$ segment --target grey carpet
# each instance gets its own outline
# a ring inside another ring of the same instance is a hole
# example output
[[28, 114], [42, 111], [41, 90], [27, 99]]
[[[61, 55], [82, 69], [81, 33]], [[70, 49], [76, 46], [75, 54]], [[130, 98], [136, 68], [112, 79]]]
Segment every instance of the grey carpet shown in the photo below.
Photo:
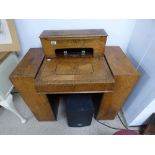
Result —
[[[9, 111], [3, 108], [0, 108], [0, 135], [4, 134], [25, 135], [25, 134], [32, 135], [110, 135], [117, 131], [104, 126], [100, 124], [93, 119], [91, 125], [92, 126], [82, 127], [78, 128], [68, 127], [66, 120], [65, 112], [63, 103], [60, 103], [60, 105], [58, 113], [58, 121], [50, 122], [38, 122], [33, 115], [19, 94], [15, 94], [14, 97], [14, 103], [19, 112], [26, 118], [28, 119], [27, 123], [26, 124], [22, 124], [18, 118], [13, 114]], [[103, 121], [109, 125], [114, 126], [120, 128], [124, 128], [118, 118], [117, 116], [114, 120], [110, 121]]]

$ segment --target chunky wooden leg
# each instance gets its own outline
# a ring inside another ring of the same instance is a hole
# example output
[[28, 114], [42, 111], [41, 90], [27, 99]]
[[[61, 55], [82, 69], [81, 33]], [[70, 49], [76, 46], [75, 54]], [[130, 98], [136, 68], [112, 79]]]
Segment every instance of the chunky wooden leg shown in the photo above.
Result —
[[127, 57], [119, 47], [106, 47], [105, 53], [105, 57], [113, 75], [115, 80], [115, 83], [113, 91], [108, 93], [105, 93], [101, 100], [101, 102], [99, 110], [97, 115], [97, 119], [102, 120], [109, 120], [114, 119], [123, 104], [127, 98], [137, 82], [140, 76], [136, 69], [135, 68], [131, 63]]
[[14, 71], [11, 75], [10, 78], [12, 82], [16, 88], [18, 90], [28, 106], [39, 121], [48, 121], [55, 120], [55, 117], [53, 113], [52, 108], [46, 95], [42, 94], [37, 94], [35, 89], [34, 86], [34, 81], [41, 64], [44, 58], [44, 56], [41, 48], [34, 48], [29, 50], [22, 60], [18, 65]]

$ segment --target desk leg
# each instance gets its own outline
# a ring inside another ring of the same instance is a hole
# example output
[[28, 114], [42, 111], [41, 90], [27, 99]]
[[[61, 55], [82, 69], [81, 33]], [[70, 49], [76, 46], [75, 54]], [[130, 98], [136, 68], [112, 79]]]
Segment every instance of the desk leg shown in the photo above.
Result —
[[50, 121], [55, 120], [55, 117], [53, 113], [52, 109], [48, 100], [47, 96], [43, 94], [37, 94], [35, 89], [34, 86], [34, 79], [28, 78], [15, 78], [17, 79], [12, 79], [12, 81], [16, 88], [19, 92], [25, 101], [25, 102], [31, 110], [35, 116], [39, 121]]
[[52, 108], [50, 104], [47, 96], [43, 94], [37, 94], [34, 87], [34, 79], [25, 77], [26, 78], [22, 77], [23, 78], [12, 78], [12, 81], [16, 88], [19, 92], [25, 101], [25, 102], [31, 110], [35, 116], [39, 121], [50, 121], [55, 120], [55, 114], [54, 116]]
[[38, 94], [36, 91], [34, 86], [35, 78], [41, 65], [44, 58], [44, 56], [43, 52], [41, 48], [31, 48], [17, 66], [10, 76], [10, 80], [21, 95], [30, 109], [39, 121], [48, 121], [55, 120], [55, 117], [47, 96], [43, 94]]
[[117, 114], [121, 108], [121, 107], [125, 101], [136, 84], [138, 80], [140, 77], [140, 75], [128, 58], [121, 49], [120, 47], [114, 47], [106, 47], [105, 53], [105, 57], [113, 76], [115, 80], [113, 91], [109, 93], [105, 93], [103, 97], [102, 98], [99, 110], [97, 115], [97, 119], [109, 120], [114, 119]]
[[110, 120], [114, 119], [117, 114], [121, 108], [121, 107], [129, 95], [136, 83], [139, 78], [138, 76], [115, 76], [115, 85], [113, 91], [114, 92], [105, 93], [102, 98], [101, 101], [100, 107], [99, 108], [98, 113], [96, 118], [99, 120]]

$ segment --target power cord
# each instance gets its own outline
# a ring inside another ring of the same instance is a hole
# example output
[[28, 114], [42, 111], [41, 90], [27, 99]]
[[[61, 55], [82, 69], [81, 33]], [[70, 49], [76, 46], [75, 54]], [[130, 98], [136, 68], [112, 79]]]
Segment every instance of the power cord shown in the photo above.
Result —
[[[143, 133], [143, 130], [131, 130], [131, 129], [128, 129], [128, 127], [126, 127], [126, 125], [123, 122], [120, 116], [119, 115], [118, 113], [117, 115], [122, 125], [123, 125], [124, 128], [117, 128], [117, 127], [113, 127], [99, 121], [96, 118], [95, 119], [97, 122], [100, 123], [101, 125], [103, 125], [114, 130], [130, 130], [130, 131], [136, 131], [136, 132], [139, 132], [140, 134]], [[12, 94], [16, 94], [20, 92], [16, 92], [14, 91], [14, 92], [11, 92]], [[125, 129], [124, 129], [125, 128]]]
[[109, 128], [116, 130], [125, 130], [125, 129], [113, 127], [99, 121], [95, 119], [97, 122]]
[[126, 126], [119, 115], [120, 114], [117, 114], [120, 121], [124, 127], [125, 128], [128, 130], [128, 126], [127, 128]]
[[117, 114], [119, 119], [122, 124], [127, 130], [139, 132], [141, 134], [145, 131], [143, 130], [136, 130], [128, 129], [128, 128], [124, 123], [121, 118], [119, 114]]
[[[141, 134], [143, 131], [140, 131], [140, 130], [132, 130], [127, 128], [125, 124], [123, 122], [120, 117], [119, 114], [117, 114], [120, 121], [124, 127], [124, 128], [117, 128], [117, 127], [110, 126], [95, 119], [99, 123], [107, 127], [115, 130], [130, 130], [130, 131], [135, 131]], [[124, 129], [125, 128], [125, 129]]]

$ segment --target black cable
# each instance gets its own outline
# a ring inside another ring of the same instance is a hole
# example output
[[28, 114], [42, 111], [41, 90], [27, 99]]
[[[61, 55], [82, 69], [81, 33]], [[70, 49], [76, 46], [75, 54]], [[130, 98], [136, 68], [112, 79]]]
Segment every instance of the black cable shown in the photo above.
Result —
[[120, 114], [117, 114], [120, 121], [124, 127], [125, 128], [128, 130], [128, 126], [127, 128], [126, 126], [123, 122], [119, 115]]
[[125, 130], [127, 129], [113, 127], [99, 121], [95, 119], [97, 122], [109, 128], [116, 130]]
[[119, 114], [117, 114], [120, 121], [124, 127], [128, 130], [133, 131], [137, 131], [141, 134], [145, 131], [143, 130], [136, 130], [128, 129], [128, 128], [124, 123], [121, 118]]
[[119, 116], [118, 116], [120, 120], [120, 121], [125, 128], [126, 129], [122, 128], [119, 128], [110, 126], [95, 119], [97, 122], [109, 128], [116, 130], [124, 130], [135, 131], [141, 133], [144, 131], [137, 130], [133, 130], [129, 129], [125, 126], [123, 122], [120, 118]]
[[[126, 127], [126, 126], [123, 122], [119, 115], [120, 114], [117, 114], [120, 121], [124, 127], [126, 129], [121, 128], [113, 127], [99, 121], [95, 119], [97, 122], [105, 126], [114, 130], [126, 130], [135, 131], [141, 133], [144, 131], [142, 130], [143, 131], [137, 130], [132, 130], [127, 128], [129, 127]], [[10, 92], [13, 94], [20, 93], [18, 92]]]

